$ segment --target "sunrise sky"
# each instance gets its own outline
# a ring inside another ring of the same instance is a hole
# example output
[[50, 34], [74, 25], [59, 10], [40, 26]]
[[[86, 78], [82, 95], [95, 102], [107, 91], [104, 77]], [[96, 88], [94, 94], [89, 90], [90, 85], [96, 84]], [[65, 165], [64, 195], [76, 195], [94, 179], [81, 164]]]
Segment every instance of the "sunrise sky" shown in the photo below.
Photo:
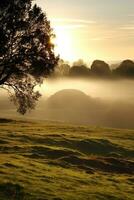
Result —
[[56, 45], [56, 52], [60, 54], [61, 58], [71, 61], [71, 62], [80, 58], [84, 59], [86, 62], [91, 61], [95, 59], [102, 59], [108, 61], [114, 61], [126, 59], [134, 59], [134, 0], [36, 0], [35, 2], [46, 11], [47, 15], [51, 22], [51, 24], [57, 37], [55, 41]]

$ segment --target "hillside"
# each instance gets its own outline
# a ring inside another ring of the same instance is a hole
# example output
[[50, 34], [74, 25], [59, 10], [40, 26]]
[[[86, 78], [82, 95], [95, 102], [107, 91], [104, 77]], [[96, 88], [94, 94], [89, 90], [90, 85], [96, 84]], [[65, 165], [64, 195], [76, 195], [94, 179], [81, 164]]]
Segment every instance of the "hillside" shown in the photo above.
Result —
[[40, 111], [35, 111], [37, 117], [43, 116], [43, 119], [58, 121], [63, 121], [69, 123], [88, 125], [93, 125], [93, 126], [97, 125], [106, 127], [119, 128], [134, 129], [134, 104], [126, 101], [121, 100], [119, 101], [110, 101], [99, 98], [92, 97], [79, 90], [71, 89], [65, 89], [57, 92], [50, 96], [40, 107]]
[[59, 91], [54, 94], [48, 98], [47, 103], [48, 103], [50, 107], [57, 108], [65, 108], [63, 109], [68, 108], [68, 109], [71, 108], [82, 108], [82, 105], [85, 105], [90, 106], [90, 101], [93, 101], [90, 97], [83, 92], [79, 90], [71, 89], [65, 89], [60, 91]]
[[[50, 120], [63, 121], [68, 123], [87, 124], [92, 124], [96, 123], [97, 120], [94, 119], [97, 112], [97, 116], [99, 116], [101, 107], [100, 104], [97, 104], [96, 99], [91, 97], [87, 95], [83, 92], [79, 90], [71, 89], [65, 89], [60, 91], [59, 91], [54, 94], [48, 98], [46, 102], [44, 104], [44, 114], [42, 113], [43, 116], [48, 116], [46, 117]], [[43, 113], [43, 108], [42, 111]]]
[[69, 125], [61, 123], [45, 121], [44, 122], [32, 121], [24, 121], [16, 120], [0, 119], [0, 200], [133, 200], [134, 198], [133, 186], [134, 178], [134, 151], [133, 147], [134, 134], [134, 130], [124, 130], [94, 127]]

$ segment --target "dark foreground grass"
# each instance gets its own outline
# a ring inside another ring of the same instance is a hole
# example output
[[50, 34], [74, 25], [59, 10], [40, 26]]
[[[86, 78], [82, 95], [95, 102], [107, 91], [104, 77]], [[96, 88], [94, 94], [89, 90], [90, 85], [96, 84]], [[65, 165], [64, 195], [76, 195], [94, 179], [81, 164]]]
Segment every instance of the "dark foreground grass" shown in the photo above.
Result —
[[96, 127], [96, 128], [81, 126], [67, 125], [62, 123], [50, 122], [21, 121], [17, 120], [0, 119], [0, 200], [81, 200], [134, 200], [134, 147], [134, 131], [103, 128]]

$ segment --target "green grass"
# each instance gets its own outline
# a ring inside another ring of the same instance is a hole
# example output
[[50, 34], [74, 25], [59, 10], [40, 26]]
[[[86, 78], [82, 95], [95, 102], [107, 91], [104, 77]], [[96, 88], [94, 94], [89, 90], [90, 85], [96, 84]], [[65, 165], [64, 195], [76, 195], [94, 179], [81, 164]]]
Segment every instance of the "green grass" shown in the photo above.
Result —
[[68, 125], [63, 123], [49, 122], [24, 121], [0, 119], [0, 200], [81, 200], [134, 200], [134, 194], [133, 189], [134, 183], [134, 130], [123, 130], [106, 128]]

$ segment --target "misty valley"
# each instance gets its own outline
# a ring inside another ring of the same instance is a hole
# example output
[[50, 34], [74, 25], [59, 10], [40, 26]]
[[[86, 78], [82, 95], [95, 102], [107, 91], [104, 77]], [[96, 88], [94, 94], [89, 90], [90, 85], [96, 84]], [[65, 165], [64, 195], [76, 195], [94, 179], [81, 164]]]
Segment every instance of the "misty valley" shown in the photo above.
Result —
[[[131, 129], [134, 128], [134, 81], [129, 79], [109, 80], [92, 79], [90, 80], [82, 78], [63, 78], [51, 79], [51, 78], [46, 80], [42, 86], [39, 89], [42, 95], [40, 100], [37, 105], [36, 109], [22, 118], [24, 119], [27, 118], [45, 120], [49, 120], [66, 122], [75, 124], [79, 124], [95, 126], [101, 126], [117, 128], [127, 128]], [[16, 114], [16, 111], [12, 104], [9, 102], [7, 97], [4, 92], [0, 100], [1, 110], [1, 117], [5, 116], [6, 117], [14, 116], [15, 117], [22, 117], [18, 114]]]

